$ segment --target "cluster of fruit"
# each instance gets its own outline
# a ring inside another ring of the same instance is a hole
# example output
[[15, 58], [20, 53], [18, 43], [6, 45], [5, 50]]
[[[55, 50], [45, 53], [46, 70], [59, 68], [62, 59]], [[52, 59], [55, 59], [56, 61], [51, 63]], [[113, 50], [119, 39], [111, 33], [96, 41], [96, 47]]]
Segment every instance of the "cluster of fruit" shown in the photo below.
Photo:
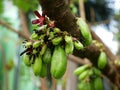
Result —
[[82, 66], [81, 66], [77, 68], [74, 72], [75, 75], [78, 75], [79, 82], [78, 83], [78, 90], [104, 90], [104, 88], [101, 75], [101, 71], [98, 69], [94, 67], [93, 68], [91, 64], [87, 64]]
[[78, 26], [80, 30], [80, 32], [83, 37], [83, 41], [82, 43], [74, 37], [71, 36], [68, 32], [60, 30], [59, 28], [55, 27], [55, 25], [54, 21], [51, 21], [43, 12], [42, 17], [36, 10], [35, 13], [38, 18], [39, 19], [37, 19], [33, 21], [32, 22], [34, 28], [34, 32], [33, 33], [30, 37], [30, 40], [26, 40], [24, 43], [24, 45], [26, 49], [21, 55], [24, 54], [24, 58], [23, 59], [26, 66], [31, 66], [33, 70], [33, 71], [36, 76], [45, 77], [47, 73], [47, 66], [49, 63], [50, 67], [50, 71], [52, 76], [57, 79], [62, 77], [64, 74], [66, 70], [67, 62], [67, 55], [73, 53], [74, 49], [79, 50], [85, 49], [83, 48], [86, 46], [91, 44], [92, 38], [87, 25], [84, 20], [80, 18], [76, 18], [76, 21]]
[[104, 69], [106, 67], [107, 63], [107, 58], [106, 54], [103, 50], [103, 48], [102, 44], [98, 43], [94, 43], [100, 46], [100, 52], [97, 62], [97, 66], [98, 68], [93, 67], [91, 64], [88, 64], [78, 67], [74, 72], [75, 75], [79, 75], [78, 79], [79, 79], [80, 82], [78, 84], [78, 90], [104, 90], [104, 88], [101, 75], [101, 71], [98, 69]]

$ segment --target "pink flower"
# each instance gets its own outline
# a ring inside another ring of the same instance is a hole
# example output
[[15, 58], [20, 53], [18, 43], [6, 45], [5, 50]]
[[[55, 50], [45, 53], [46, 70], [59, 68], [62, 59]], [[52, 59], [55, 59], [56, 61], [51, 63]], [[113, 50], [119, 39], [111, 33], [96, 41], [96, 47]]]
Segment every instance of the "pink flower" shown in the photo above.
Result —
[[34, 20], [33, 19], [32, 24], [39, 24], [41, 26], [44, 24], [45, 20], [45, 14], [43, 12], [42, 16], [40, 15], [38, 11], [34, 11], [35, 15], [39, 18]]

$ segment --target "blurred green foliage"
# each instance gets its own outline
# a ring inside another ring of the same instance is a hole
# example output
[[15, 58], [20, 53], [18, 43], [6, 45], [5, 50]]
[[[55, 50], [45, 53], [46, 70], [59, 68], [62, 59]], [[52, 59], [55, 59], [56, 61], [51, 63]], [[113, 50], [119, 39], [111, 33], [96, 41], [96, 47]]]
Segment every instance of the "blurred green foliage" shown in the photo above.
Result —
[[5, 0], [0, 0], [0, 14], [2, 14], [3, 10], [3, 1]]
[[[21, 44], [23, 40], [15, 33], [9, 30], [4, 26], [0, 25], [0, 90], [34, 90], [38, 90], [39, 88], [34, 85], [36, 84], [33, 84], [32, 78], [31, 74], [30, 69], [27, 68], [22, 62], [19, 54], [22, 53], [18, 50], [20, 46], [21, 48]], [[8, 23], [9, 23], [9, 25], [16, 29], [20, 30], [21, 28], [19, 13], [15, 13], [15, 12], [19, 12], [19, 8], [20, 9], [24, 12], [26, 16], [28, 21], [26, 22], [30, 23], [31, 20], [28, 20], [31, 13], [28, 13], [37, 9], [39, 4], [38, 1], [39, 0], [0, 0], [0, 19]], [[12, 8], [10, 7], [6, 9], [7, 6], [4, 5], [8, 5], [12, 3]], [[10, 14], [4, 14], [8, 12], [12, 15], [14, 14], [16, 15], [15, 17], [8, 15]], [[28, 28], [31, 28], [31, 24], [28, 24]], [[20, 49], [23, 50], [23, 47]], [[14, 4], [16, 7], [13, 6]], [[9, 4], [5, 4], [8, 3], [10, 3]], [[17, 6], [17, 10], [16, 8]], [[12, 12], [9, 12], [10, 11]]]
[[25, 12], [27, 12], [31, 10], [33, 10], [33, 11], [37, 9], [38, 5], [39, 5], [38, 0], [13, 0], [13, 2], [17, 7], [21, 9]]

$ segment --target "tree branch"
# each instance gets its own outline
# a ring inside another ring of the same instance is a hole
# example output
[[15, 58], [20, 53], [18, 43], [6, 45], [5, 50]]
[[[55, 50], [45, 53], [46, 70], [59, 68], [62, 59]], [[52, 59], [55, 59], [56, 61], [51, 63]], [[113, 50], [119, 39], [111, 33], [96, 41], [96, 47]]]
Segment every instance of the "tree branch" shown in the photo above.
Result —
[[89, 63], [91, 62], [87, 62], [79, 57], [77, 57], [73, 55], [69, 55], [68, 58], [68, 60], [70, 60], [79, 64], [82, 65]]
[[0, 19], [0, 24], [6, 27], [7, 29], [8, 27], [8, 31], [9, 30], [16, 33], [20, 36], [28, 40], [29, 40], [29, 37], [27, 36], [25, 36], [27, 35], [22, 32], [19, 31], [21, 30], [17, 30], [12, 27], [7, 23], [1, 20]]
[[[66, 31], [72, 35], [72, 36], [77, 38], [79, 41], [81, 37], [79, 33], [79, 32], [75, 19], [75, 17], [71, 12], [68, 5], [65, 2], [65, 0], [39, 0], [40, 3], [42, 7], [42, 9], [45, 13], [46, 11], [47, 16], [51, 18], [49, 19], [51, 19], [55, 20], [56, 24], [56, 26], [60, 28], [61, 30]], [[78, 56], [82, 58], [87, 57], [93, 64], [94, 65], [97, 67], [97, 60], [100, 53], [100, 52], [99, 48], [92, 44], [92, 45], [89, 46], [84, 49], [85, 50], [80, 51], [76, 51], [75, 50], [74, 55]], [[115, 67], [113, 66], [109, 63], [108, 63], [107, 67], [103, 70], [101, 71], [114, 83], [115, 83], [115, 79], [117, 74]], [[113, 60], [115, 57], [112, 53], [106, 46], [105, 43], [104, 45], [106, 49], [105, 51], [106, 51], [108, 57]], [[91, 31], [93, 36], [93, 38], [97, 39], [101, 42], [102, 42], [93, 31]]]

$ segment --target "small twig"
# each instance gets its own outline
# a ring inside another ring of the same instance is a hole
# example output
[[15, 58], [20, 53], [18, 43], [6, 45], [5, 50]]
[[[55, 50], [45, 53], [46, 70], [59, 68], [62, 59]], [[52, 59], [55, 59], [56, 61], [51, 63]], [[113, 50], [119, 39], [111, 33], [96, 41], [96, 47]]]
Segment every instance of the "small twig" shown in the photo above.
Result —
[[87, 64], [84, 59], [82, 59], [73, 55], [69, 55], [68, 58], [68, 60], [70, 60], [77, 63], [81, 65]]
[[41, 83], [41, 87], [40, 90], [50, 90], [48, 88], [47, 79], [45, 78], [40, 78]]
[[84, 0], [79, 0], [79, 8], [80, 16], [85, 20], [86, 20], [85, 15], [84, 4]]
[[8, 27], [8, 31], [9, 30], [16, 33], [20, 36], [28, 40], [30, 39], [28, 38], [30, 37], [26, 36], [26, 34], [23, 34], [25, 33], [18, 31], [20, 30], [17, 30], [12, 27], [7, 23], [1, 20], [0, 19], [0, 24], [6, 27], [7, 29]]
[[52, 90], [56, 90], [56, 81], [53, 77], [52, 80]]

